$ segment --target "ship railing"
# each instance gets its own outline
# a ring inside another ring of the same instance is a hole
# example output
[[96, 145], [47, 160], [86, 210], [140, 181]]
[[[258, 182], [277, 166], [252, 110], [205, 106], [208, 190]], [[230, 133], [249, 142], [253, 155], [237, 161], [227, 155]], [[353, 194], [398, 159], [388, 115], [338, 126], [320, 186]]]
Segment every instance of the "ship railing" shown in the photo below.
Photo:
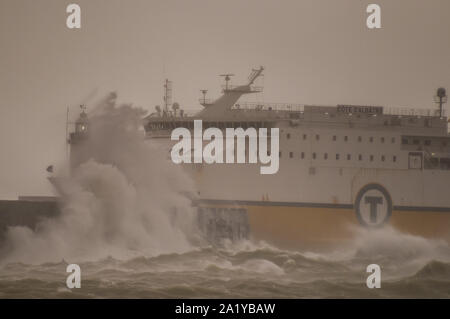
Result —
[[[383, 114], [387, 115], [408, 116], [421, 116], [428, 117], [439, 116], [440, 114], [439, 110], [435, 109], [421, 109], [415, 108], [395, 107], [383, 107]], [[442, 115], [443, 117], [447, 117], [447, 113], [444, 109]]]
[[287, 111], [300, 112], [304, 112], [304, 104], [280, 103], [258, 103], [252, 102], [250, 103], [237, 103], [231, 108], [235, 110], [254, 111]]
[[[246, 102], [244, 103], [237, 103], [231, 108], [236, 110], [269, 111], [283, 111], [304, 112], [305, 106], [304, 104], [284, 103], [268, 103]], [[416, 108], [394, 107], [383, 107], [383, 115], [410, 116], [419, 116], [428, 117], [439, 116], [439, 110], [433, 109], [420, 109]], [[308, 107], [320, 108], [324, 108], [324, 111], [325, 112], [329, 112], [325, 108], [329, 108], [327, 106], [315, 105], [308, 105]], [[447, 110], [443, 110], [443, 117], [447, 117]]]
[[185, 110], [184, 112], [184, 116], [182, 117], [192, 117], [196, 115], [197, 115], [200, 110], [201, 109], [188, 109], [190, 110]]
[[[222, 89], [225, 91], [228, 91], [235, 90], [243, 86], [231, 85], [222, 85]], [[255, 86], [251, 85], [250, 87], [250, 91], [253, 92], [258, 93], [256, 92], [261, 92], [263, 91], [263, 87], [261, 86]], [[238, 89], [237, 91], [239, 91]]]
[[170, 110], [166, 112], [154, 112], [150, 114], [146, 117], [147, 120], [152, 121], [152, 119], [176, 120], [181, 120], [185, 118], [193, 117], [201, 110], [194, 110], [192, 109], [186, 110], [182, 109], [184, 110], [177, 110], [176, 114], [173, 110]]
[[213, 99], [209, 99], [199, 98], [199, 104], [202, 105], [211, 105], [213, 104], [215, 100]]

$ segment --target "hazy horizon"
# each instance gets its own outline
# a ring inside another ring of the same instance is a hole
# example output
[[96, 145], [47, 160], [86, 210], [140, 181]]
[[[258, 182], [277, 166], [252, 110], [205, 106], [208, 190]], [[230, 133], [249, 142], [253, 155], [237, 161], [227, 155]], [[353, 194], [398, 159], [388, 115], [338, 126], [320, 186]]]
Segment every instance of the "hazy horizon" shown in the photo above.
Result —
[[[60, 163], [65, 157], [65, 142], [66, 108], [70, 107], [72, 116], [76, 116], [78, 104], [85, 103], [88, 107], [97, 99], [112, 91], [118, 91], [119, 101], [130, 102], [151, 111], [155, 105], [162, 103], [164, 78], [174, 81], [173, 101], [177, 101], [183, 109], [199, 109], [200, 89], [208, 89], [208, 98], [216, 98], [220, 93], [221, 78], [217, 75], [226, 72], [235, 73], [234, 84], [244, 82], [252, 67], [265, 66], [264, 93], [246, 98], [250, 101], [337, 105], [342, 104], [377, 105], [393, 107], [434, 108], [433, 96], [440, 85], [450, 91], [450, 22], [446, 14], [450, 11], [450, 2], [445, 0], [423, 1], [350, 1], [267, 1], [263, 0], [215, 2], [194, 0], [184, 1], [85, 1], [51, 1], [1, 0], [0, 5], [0, 75], [0, 145], [1, 149], [0, 184], [0, 199], [15, 198], [19, 195], [50, 195], [52, 190], [46, 178], [45, 167]], [[382, 30], [366, 29], [366, 6], [371, 3], [380, 4], [382, 12]], [[66, 28], [66, 6], [73, 2], [81, 6], [82, 27], [79, 31]]]

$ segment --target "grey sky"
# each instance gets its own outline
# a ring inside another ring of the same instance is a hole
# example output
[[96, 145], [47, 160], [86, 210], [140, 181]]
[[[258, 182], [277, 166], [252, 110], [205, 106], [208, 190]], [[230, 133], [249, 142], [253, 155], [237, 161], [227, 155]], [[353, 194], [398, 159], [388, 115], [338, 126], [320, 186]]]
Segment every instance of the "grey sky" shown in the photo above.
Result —
[[[45, 171], [46, 165], [60, 162], [64, 157], [65, 111], [68, 105], [75, 116], [77, 104], [85, 102], [89, 105], [94, 99], [86, 99], [95, 91], [98, 97], [111, 90], [117, 90], [121, 101], [131, 102], [150, 110], [162, 101], [162, 83], [165, 77], [174, 81], [174, 99], [185, 109], [198, 108], [199, 89], [209, 89], [209, 97], [217, 97], [221, 80], [216, 75], [226, 72], [236, 73], [235, 84], [245, 79], [252, 67], [265, 65], [264, 94], [247, 99], [269, 102], [292, 102], [310, 104], [363, 104], [421, 108], [433, 107], [432, 97], [438, 85], [450, 88], [450, 0], [398, 0], [394, 1], [328, 0], [285, 1], [247, 0], [208, 1], [204, 0], [150, 0], [146, 1], [128, 0], [65, 1], [55, 0], [0, 0], [0, 198], [13, 198], [19, 195], [44, 195], [50, 192]], [[370, 3], [380, 4], [382, 11], [382, 30], [367, 30], [365, 7]], [[70, 3], [80, 4], [82, 12], [82, 30], [67, 30], [65, 8]]]

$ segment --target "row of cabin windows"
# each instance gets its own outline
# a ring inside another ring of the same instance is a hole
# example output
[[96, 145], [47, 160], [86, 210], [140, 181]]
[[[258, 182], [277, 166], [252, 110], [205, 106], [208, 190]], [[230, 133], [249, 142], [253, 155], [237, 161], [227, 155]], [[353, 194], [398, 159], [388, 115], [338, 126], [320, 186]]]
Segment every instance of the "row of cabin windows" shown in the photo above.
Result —
[[[212, 127], [221, 129], [232, 128], [241, 128], [245, 130], [250, 127], [257, 129], [262, 128], [267, 128], [269, 134], [271, 126], [269, 122], [241, 122], [237, 121], [233, 122], [215, 122], [203, 121], [202, 128], [205, 129]], [[194, 121], [165, 121], [163, 122], [149, 122], [146, 127], [149, 130], [167, 130], [174, 129], [180, 127], [190, 129], [194, 128]]]
[[[318, 158], [317, 153], [313, 152], [311, 158], [314, 160]], [[380, 158], [382, 162], [386, 162], [386, 156], [382, 154]], [[328, 153], [323, 153], [323, 159], [326, 160], [329, 158]], [[305, 159], [305, 152], [300, 152], [300, 157], [301, 159]], [[358, 154], [358, 159], [359, 161], [363, 161], [363, 157], [364, 158], [362, 154]], [[369, 156], [369, 161], [373, 162], [375, 157], [374, 158], [374, 154]], [[336, 152], [335, 157], [336, 160], [340, 160], [340, 154]], [[351, 160], [352, 159], [352, 155], [351, 154], [347, 154], [346, 158], [347, 160]], [[397, 162], [397, 156], [393, 155], [395, 156], [392, 156], [392, 162]], [[289, 158], [294, 158], [294, 152], [289, 152]], [[279, 155], [280, 159], [282, 157], [282, 153], [280, 150]], [[270, 155], [270, 152], [268, 152], [268, 155]]]
[[[415, 145], [419, 145], [421, 144], [421, 140], [419, 139], [412, 139], [411, 144]], [[427, 146], [431, 146], [432, 143], [431, 140], [423, 140], [423, 145]], [[402, 140], [402, 144], [404, 145], [408, 145], [410, 140], [407, 138], [403, 138]], [[444, 146], [444, 147], [448, 145], [447, 141], [443, 141], [442, 140], [441, 145]]]
[[[332, 137], [332, 141], [336, 141], [338, 140], [338, 136], [337, 135], [333, 135]], [[358, 136], [357, 140], [358, 142], [362, 142], [363, 140], [362, 136]], [[320, 139], [320, 135], [316, 133], [315, 138], [318, 142]], [[307, 134], [303, 134], [302, 138], [304, 139], [302, 140], [307, 140], [308, 135]], [[286, 136], [287, 140], [291, 138], [291, 134], [287, 132]], [[372, 143], [374, 142], [374, 137], [369, 137], [369, 142]], [[349, 140], [348, 136], [344, 136], [343, 138], [346, 143]], [[381, 137], [380, 140], [381, 143], [385, 143], [385, 137]], [[395, 143], [396, 140], [395, 137], [392, 137], [391, 139], [391, 143]]]

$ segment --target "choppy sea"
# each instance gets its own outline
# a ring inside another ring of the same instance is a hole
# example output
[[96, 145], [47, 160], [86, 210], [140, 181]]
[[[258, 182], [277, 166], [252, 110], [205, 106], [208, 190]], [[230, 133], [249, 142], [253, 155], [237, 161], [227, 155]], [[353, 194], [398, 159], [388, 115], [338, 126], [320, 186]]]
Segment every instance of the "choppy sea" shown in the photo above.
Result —
[[[0, 298], [450, 298], [450, 250], [445, 244], [429, 255], [426, 247], [405, 247], [400, 245], [383, 254], [383, 249], [368, 247], [361, 247], [356, 250], [331, 252], [324, 254], [283, 250], [265, 244], [255, 245], [247, 242], [236, 246], [224, 248], [207, 247], [178, 254], [163, 254], [151, 257], [142, 256], [121, 260], [110, 257], [93, 261], [86, 261], [79, 264], [81, 271], [81, 288], [68, 289], [66, 285], [66, 272], [67, 262], [63, 260], [57, 263], [45, 263], [34, 265], [19, 263], [8, 263], [0, 267]], [[365, 271], [368, 264], [378, 263], [381, 268], [381, 288], [369, 289], [366, 284], [366, 279], [370, 274]]]

